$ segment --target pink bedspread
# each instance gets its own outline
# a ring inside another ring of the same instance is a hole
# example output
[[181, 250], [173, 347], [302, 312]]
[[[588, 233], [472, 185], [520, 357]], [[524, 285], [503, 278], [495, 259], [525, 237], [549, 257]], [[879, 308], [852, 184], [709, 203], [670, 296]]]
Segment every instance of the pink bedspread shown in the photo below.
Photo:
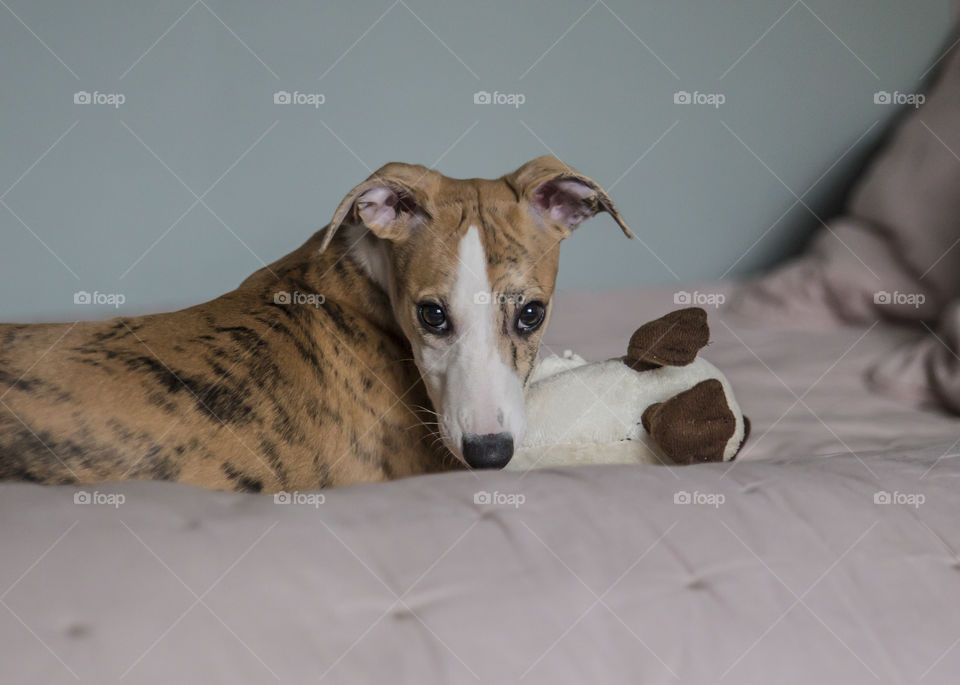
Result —
[[[167, 483], [132, 483], [85, 488], [0, 484], [0, 682], [5, 683], [361, 683], [845, 683], [955, 683], [960, 672], [960, 512], [957, 419], [903, 406], [869, 392], [861, 374], [866, 365], [917, 333], [884, 327], [790, 333], [725, 319], [711, 315], [715, 341], [705, 355], [728, 373], [755, 432], [738, 462], [681, 468], [610, 466], [509, 473], [459, 473], [291, 497], [290, 504], [265, 496], [215, 493]], [[554, 352], [570, 347], [594, 359], [620, 354], [636, 325], [675, 308], [671, 292], [604, 296], [562, 295], [546, 343]]]

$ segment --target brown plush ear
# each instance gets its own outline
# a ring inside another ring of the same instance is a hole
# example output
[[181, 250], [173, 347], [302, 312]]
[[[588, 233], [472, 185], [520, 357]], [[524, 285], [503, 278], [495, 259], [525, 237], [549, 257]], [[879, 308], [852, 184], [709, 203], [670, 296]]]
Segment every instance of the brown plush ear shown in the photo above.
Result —
[[324, 251], [329, 245], [340, 226], [361, 223], [377, 236], [389, 240], [401, 240], [407, 237], [416, 227], [429, 220], [428, 198], [432, 188], [437, 182], [438, 173], [422, 166], [399, 163], [389, 163], [374, 173], [365, 181], [351, 190], [342, 200], [326, 230], [320, 250]]
[[636, 330], [629, 342], [626, 363], [638, 371], [665, 366], [684, 366], [693, 362], [699, 351], [709, 342], [709, 331], [706, 312], [701, 308], [687, 308], [672, 312], [660, 318], [645, 324]]
[[722, 384], [717, 379], [708, 379], [662, 403], [653, 404], [645, 410], [642, 416], [642, 425], [654, 441], [675, 464], [686, 464], [721, 461], [728, 442], [736, 430], [736, 418], [727, 403]]
[[633, 238], [632, 234], [607, 193], [600, 185], [552, 156], [542, 156], [525, 164], [505, 179], [517, 190], [520, 196], [528, 201], [535, 212], [544, 221], [560, 229], [564, 238], [584, 221], [603, 211], [610, 214], [628, 238]]

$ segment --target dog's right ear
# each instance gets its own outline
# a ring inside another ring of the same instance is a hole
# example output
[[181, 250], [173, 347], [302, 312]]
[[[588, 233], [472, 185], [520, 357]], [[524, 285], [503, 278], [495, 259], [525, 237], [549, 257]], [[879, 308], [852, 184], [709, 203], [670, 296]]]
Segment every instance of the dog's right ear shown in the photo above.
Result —
[[327, 248], [341, 225], [363, 224], [377, 237], [393, 241], [403, 240], [419, 225], [429, 220], [426, 186], [431, 182], [434, 172], [422, 166], [399, 163], [390, 163], [381, 168], [362, 183], [351, 190], [340, 203], [327, 229], [320, 247], [320, 253]]

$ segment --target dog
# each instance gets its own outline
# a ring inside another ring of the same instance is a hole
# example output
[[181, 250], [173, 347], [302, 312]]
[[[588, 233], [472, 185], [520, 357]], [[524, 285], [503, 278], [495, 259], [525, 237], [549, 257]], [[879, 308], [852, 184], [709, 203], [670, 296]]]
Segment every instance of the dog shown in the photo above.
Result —
[[248, 277], [238, 288], [211, 301], [176, 312], [91, 323], [0, 325], [0, 477], [49, 484], [68, 484], [139, 479], [171, 480], [215, 489], [261, 492], [304, 490], [379, 481], [460, 468], [503, 468], [525, 432], [524, 391], [537, 362], [539, 343], [550, 317], [561, 242], [587, 218], [606, 211], [629, 238], [633, 236], [606, 192], [597, 183], [554, 158], [545, 155], [498, 179], [453, 179], [420, 165], [388, 163], [347, 194], [329, 222], [300, 248]]

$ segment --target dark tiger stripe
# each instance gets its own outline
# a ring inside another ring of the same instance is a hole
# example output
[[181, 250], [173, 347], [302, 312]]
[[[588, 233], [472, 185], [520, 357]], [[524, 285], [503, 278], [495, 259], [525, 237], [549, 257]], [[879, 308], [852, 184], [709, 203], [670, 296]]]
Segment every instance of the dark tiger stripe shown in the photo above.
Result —
[[248, 477], [225, 461], [221, 466], [224, 473], [228, 478], [236, 484], [238, 489], [247, 492], [258, 493], [263, 490], [263, 482], [259, 479]]

